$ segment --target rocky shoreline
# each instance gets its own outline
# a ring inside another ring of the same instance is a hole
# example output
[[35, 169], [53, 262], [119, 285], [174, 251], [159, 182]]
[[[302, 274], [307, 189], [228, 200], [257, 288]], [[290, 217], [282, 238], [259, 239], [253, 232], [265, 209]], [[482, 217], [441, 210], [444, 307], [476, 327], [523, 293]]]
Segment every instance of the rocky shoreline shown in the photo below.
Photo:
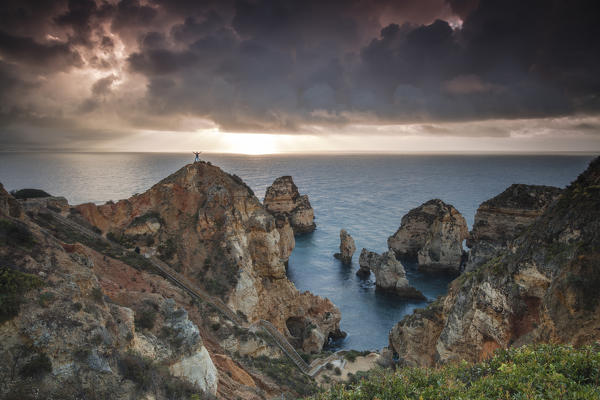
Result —
[[[0, 375], [8, 384], [0, 388], [0, 395], [14, 395], [33, 379], [44, 384], [48, 393], [84, 391], [93, 386], [105, 397], [126, 399], [142, 392], [167, 393], [173, 386], [219, 398], [266, 399], [287, 392], [298, 396], [310, 382], [307, 369], [325, 366], [310, 363], [331, 339], [343, 337], [340, 311], [330, 300], [297, 290], [286, 274], [286, 264], [295, 246], [295, 235], [312, 232], [316, 227], [308, 196], [300, 194], [290, 175], [277, 178], [267, 190], [262, 204], [240, 178], [208, 163], [198, 162], [186, 166], [142, 193], [114, 203], [70, 205], [65, 198], [47, 197], [17, 200], [0, 187], [0, 267], [7, 300], [0, 324], [0, 361], [12, 368], [0, 368]], [[380, 254], [362, 248], [357, 274], [364, 277], [373, 273], [377, 288], [408, 299], [427, 300], [408, 280], [402, 261], [416, 262], [419, 269], [460, 274], [450, 285], [448, 293], [398, 322], [389, 333], [389, 346], [378, 355], [365, 355], [357, 365], [384, 365], [431, 366], [459, 360], [480, 361], [490, 356], [495, 349], [547, 342], [581, 345], [600, 340], [599, 254], [600, 242], [600, 159], [596, 159], [567, 189], [516, 184], [479, 206], [471, 232], [459, 210], [437, 198], [408, 211], [396, 232], [388, 239], [388, 250]], [[202, 303], [152, 269], [148, 260], [155, 260], [213, 300]], [[338, 259], [348, 267], [357, 247], [350, 233], [341, 229]], [[297, 351], [303, 356], [306, 370], [289, 363]], [[261, 335], [258, 326], [271, 323], [276, 333]], [[273, 341], [275, 334], [297, 349], [289, 350]], [[152, 384], [131, 372], [141, 370], [152, 376]], [[325, 354], [320, 360], [341, 360], [340, 356]], [[320, 380], [331, 379], [331, 372], [322, 372]], [[220, 303], [234, 315], [218, 311]]]
[[429, 366], [458, 360], [479, 361], [489, 357], [495, 349], [538, 343], [570, 343], [578, 346], [593, 343], [600, 338], [600, 296], [597, 288], [600, 283], [598, 248], [600, 248], [600, 158], [596, 158], [584, 173], [564, 190], [549, 187], [513, 185], [504, 192], [480, 206], [468, 243], [473, 251], [465, 272], [451, 283], [448, 294], [438, 299], [427, 307], [407, 316], [392, 328], [389, 337], [389, 348], [398, 355], [401, 364], [413, 366]]

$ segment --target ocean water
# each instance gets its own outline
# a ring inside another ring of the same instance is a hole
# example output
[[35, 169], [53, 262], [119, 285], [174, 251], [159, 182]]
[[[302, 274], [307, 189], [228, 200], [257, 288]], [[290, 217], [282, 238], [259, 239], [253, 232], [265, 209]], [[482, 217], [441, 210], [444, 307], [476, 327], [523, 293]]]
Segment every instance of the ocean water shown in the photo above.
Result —
[[[354, 274], [358, 268], [358, 255], [363, 247], [376, 252], [386, 251], [386, 238], [395, 232], [403, 215], [411, 209], [432, 198], [439, 198], [455, 206], [472, 226], [474, 215], [479, 204], [501, 192], [512, 183], [539, 184], [563, 187], [575, 179], [594, 156], [588, 155], [292, 155], [256, 156], [204, 154], [202, 158], [240, 176], [262, 200], [267, 187], [279, 176], [292, 175], [302, 194], [308, 194], [315, 212], [317, 228], [315, 232], [298, 237], [288, 268], [288, 276], [300, 291], [307, 290], [330, 299], [342, 310], [342, 329], [349, 334], [346, 338], [334, 344], [334, 348], [377, 349], [387, 345], [389, 329], [415, 308], [425, 306], [426, 302], [408, 301], [375, 290], [373, 279], [361, 279]], [[193, 160], [192, 154], [117, 153], [0, 153], [0, 181], [9, 190], [29, 187], [43, 189], [54, 195], [65, 196], [71, 204], [117, 200], [145, 191], [157, 182]], [[429, 302], [445, 292], [453, 276], [421, 273], [412, 265], [405, 265], [409, 281], [426, 295]], [[339, 231], [344, 227], [355, 239], [357, 249], [352, 266], [344, 266], [332, 256], [339, 248]]]

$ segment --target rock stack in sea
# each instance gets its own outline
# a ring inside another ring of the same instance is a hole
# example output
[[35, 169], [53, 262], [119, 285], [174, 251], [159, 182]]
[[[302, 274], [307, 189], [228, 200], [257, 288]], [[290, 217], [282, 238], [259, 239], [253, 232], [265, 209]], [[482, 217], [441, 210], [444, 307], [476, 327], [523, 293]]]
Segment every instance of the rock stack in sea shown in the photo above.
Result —
[[425, 296], [419, 291], [410, 285], [406, 277], [406, 274], [403, 266], [397, 259], [393, 251], [388, 251], [380, 255], [363, 248], [360, 255], [359, 260], [360, 269], [356, 274], [360, 276], [367, 276], [371, 270], [374, 274], [376, 279], [376, 286], [381, 289], [391, 291], [403, 297], [419, 299], [425, 299]]
[[410, 211], [401, 219], [401, 225], [394, 235], [388, 238], [388, 248], [394, 252], [397, 258], [417, 261], [420, 268], [434, 270], [442, 270], [459, 271], [463, 258], [462, 242], [468, 237], [468, 228], [465, 220], [459, 212], [452, 206], [438, 199], [433, 199]]
[[356, 249], [355, 243], [351, 235], [347, 233], [345, 229], [340, 230], [340, 252], [334, 254], [334, 257], [340, 260], [344, 264], [351, 264], [353, 255]]
[[470, 250], [465, 269], [468, 272], [482, 265], [493, 257], [496, 252], [507, 248], [509, 242], [516, 238], [523, 230], [534, 222], [560, 195], [562, 190], [556, 187], [535, 185], [513, 184], [502, 193], [482, 203], [475, 214], [475, 221], [466, 243]]
[[291, 176], [283, 176], [276, 179], [271, 186], [267, 188], [263, 204], [268, 212], [277, 218], [284, 218], [288, 220], [295, 234], [307, 233], [316, 230], [316, 225], [314, 222], [314, 211], [310, 203], [307, 195], [300, 195], [297, 186], [295, 185]]

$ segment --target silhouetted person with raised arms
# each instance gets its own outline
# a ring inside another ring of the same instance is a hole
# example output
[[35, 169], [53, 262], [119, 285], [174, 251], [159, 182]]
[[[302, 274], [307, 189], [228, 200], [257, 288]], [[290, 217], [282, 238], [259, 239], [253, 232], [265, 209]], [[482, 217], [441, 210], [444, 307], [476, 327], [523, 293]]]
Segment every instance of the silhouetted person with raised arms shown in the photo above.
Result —
[[198, 162], [200, 161], [199, 154], [200, 156], [201, 152], [193, 152], [194, 156], [195, 154], [195, 158], [194, 162]]

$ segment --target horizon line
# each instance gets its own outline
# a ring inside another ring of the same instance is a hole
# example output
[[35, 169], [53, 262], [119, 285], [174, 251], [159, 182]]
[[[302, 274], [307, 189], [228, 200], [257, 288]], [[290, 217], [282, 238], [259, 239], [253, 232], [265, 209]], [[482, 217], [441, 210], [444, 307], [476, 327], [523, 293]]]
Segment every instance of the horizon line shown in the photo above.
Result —
[[[520, 151], [519, 150], [511, 151], [504, 150], [500, 151], [487, 150], [475, 151], [436, 151], [431, 151], [331, 151], [282, 152], [254, 154], [230, 152], [204, 151], [200, 154], [213, 155], [229, 155], [255, 157], [258, 156], [280, 156], [303, 155], [600, 155], [600, 151], [566, 150], [530, 151], [526, 150]], [[188, 151], [129, 151], [125, 150], [121, 151], [104, 151], [100, 150], [96, 151], [66, 150], [0, 150], [0, 154], [21, 153], [38, 153], [87, 154], [188, 154]]]

